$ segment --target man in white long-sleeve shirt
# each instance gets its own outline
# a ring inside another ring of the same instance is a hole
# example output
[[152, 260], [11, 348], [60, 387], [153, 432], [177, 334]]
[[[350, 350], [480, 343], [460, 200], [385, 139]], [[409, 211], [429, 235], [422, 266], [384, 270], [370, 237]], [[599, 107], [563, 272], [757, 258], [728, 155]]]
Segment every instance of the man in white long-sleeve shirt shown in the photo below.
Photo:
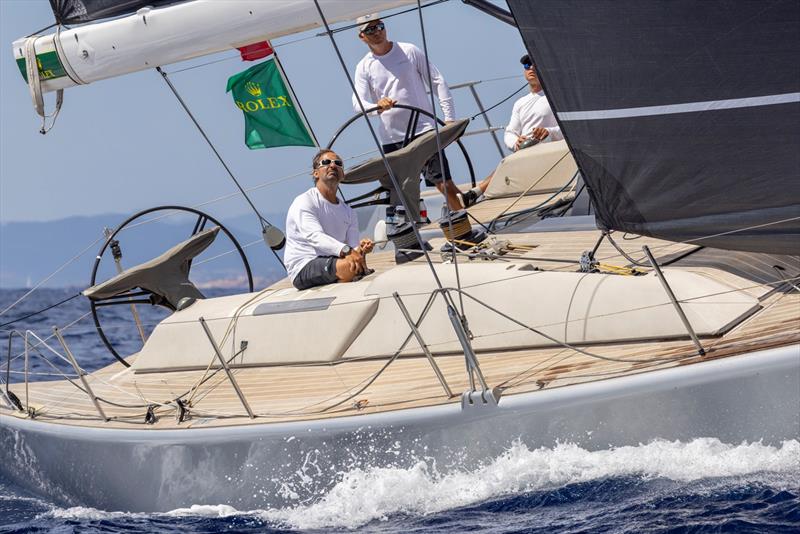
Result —
[[[353, 108], [360, 113], [359, 98], [366, 109], [380, 107], [378, 132], [385, 154], [402, 148], [411, 112], [405, 109], [394, 108], [395, 104], [415, 106], [433, 114], [430, 99], [426, 92], [428, 85], [428, 62], [423, 52], [413, 44], [388, 41], [384, 24], [376, 14], [359, 18], [359, 38], [371, 49], [357, 65], [354, 78], [356, 92], [353, 96]], [[453, 184], [447, 160], [442, 153], [443, 171], [437, 154], [428, 163], [425, 170], [426, 183], [445, 193], [451, 209], [459, 209], [458, 188]], [[431, 83], [443, 112], [445, 122], [455, 120], [453, 100], [446, 82], [436, 67], [430, 63]], [[415, 135], [434, 129], [433, 119], [420, 114]]]
[[357, 276], [365, 274], [367, 270], [365, 255], [373, 250], [373, 242], [367, 238], [359, 240], [357, 218], [354, 210], [336, 197], [339, 184], [344, 176], [343, 162], [336, 153], [328, 149], [323, 149], [317, 153], [312, 162], [312, 174], [315, 184], [312, 188], [295, 198], [287, 213], [286, 226], [286, 245], [284, 260], [288, 275], [295, 287], [300, 290], [336, 282], [350, 282]]
[[[509, 150], [516, 151], [539, 142], [562, 140], [563, 135], [544, 93], [533, 63], [527, 53], [519, 60], [524, 69], [524, 76], [529, 85], [530, 93], [517, 100], [513, 106], [510, 120], [505, 130], [504, 141]], [[493, 174], [482, 181], [474, 188], [459, 196], [460, 203], [464, 207], [468, 207], [476, 202], [485, 192], [491, 181]]]

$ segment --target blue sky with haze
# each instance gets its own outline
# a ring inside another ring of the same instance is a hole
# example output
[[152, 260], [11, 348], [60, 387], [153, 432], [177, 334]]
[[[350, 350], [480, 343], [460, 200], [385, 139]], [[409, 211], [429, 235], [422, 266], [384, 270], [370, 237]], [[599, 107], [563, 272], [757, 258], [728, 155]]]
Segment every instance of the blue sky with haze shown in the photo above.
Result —
[[[0, 0], [0, 192], [0, 222], [53, 220], [72, 215], [129, 213], [158, 204], [196, 205], [234, 192], [235, 187], [154, 69], [66, 90], [64, 105], [55, 128], [45, 136], [38, 133], [39, 121], [13, 58], [12, 41], [50, 24], [54, 18], [46, 0]], [[229, 51], [164, 68], [180, 92], [245, 188], [280, 181], [251, 193], [256, 204], [266, 213], [283, 213], [293, 197], [311, 186], [308, 169], [314, 148], [291, 147], [249, 151], [243, 143], [243, 118], [225, 91], [227, 78], [253, 65], [239, 61], [237, 51]], [[509, 75], [517, 78], [479, 84], [478, 90], [485, 105], [490, 105], [524, 84], [518, 59], [525, 51], [518, 31], [455, 0], [424, 10], [430, 56], [451, 85], [471, 80], [486, 80]], [[315, 37], [319, 29], [273, 41], [300, 102], [321, 143], [325, 143], [340, 124], [352, 115], [349, 86], [327, 37]], [[465, 139], [479, 178], [491, 171], [500, 157], [488, 137], [478, 136]], [[418, 16], [414, 12], [386, 20], [389, 39], [422, 44]], [[345, 157], [374, 148], [365, 126], [352, 129], [336, 148]], [[350, 72], [367, 50], [354, 31], [335, 34]], [[217, 218], [245, 213], [248, 209], [241, 196], [207, 205], [206, 209]], [[477, 110], [468, 89], [454, 91], [457, 115], [472, 116]], [[493, 125], [505, 125], [513, 99], [490, 114]], [[183, 72], [173, 71], [223, 58], [229, 59]], [[466, 181], [460, 163], [456, 181]], [[48, 110], [53, 107], [53, 94], [47, 95]], [[480, 118], [469, 128], [484, 128]], [[301, 176], [279, 181], [298, 172]]]

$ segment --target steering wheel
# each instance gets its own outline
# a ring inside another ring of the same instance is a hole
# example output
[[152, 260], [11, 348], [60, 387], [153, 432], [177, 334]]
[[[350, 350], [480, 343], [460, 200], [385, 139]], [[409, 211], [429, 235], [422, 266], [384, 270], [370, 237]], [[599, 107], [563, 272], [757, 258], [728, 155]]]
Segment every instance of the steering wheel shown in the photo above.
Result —
[[[254, 287], [251, 269], [243, 249], [232, 233], [213, 217], [194, 208], [169, 205], [171, 206], [160, 206], [140, 211], [127, 219], [108, 235], [106, 240], [97, 254], [91, 274], [90, 289], [97, 285], [97, 279], [101, 264], [110, 254], [116, 265], [116, 270], [122, 274], [121, 260], [122, 254], [119, 242], [116, 238], [123, 230], [137, 226], [132, 223], [145, 216], [159, 211], [186, 212], [197, 216], [189, 238], [197, 236], [204, 241], [200, 248], [190, 255], [184, 268], [187, 278], [192, 266], [192, 258], [210, 245], [216, 235], [216, 231], [204, 230], [208, 222], [218, 227], [233, 245], [241, 260], [247, 279], [249, 292], [253, 291]], [[140, 320], [136, 304], [144, 304], [157, 305], [173, 313], [176, 308], [175, 303], [169, 301], [159, 294], [147, 289], [137, 287], [138, 290], [129, 290], [110, 296], [90, 299], [90, 307], [97, 332], [103, 343], [115, 358], [126, 367], [130, 365], [122, 357], [103, 329], [98, 311], [99, 308], [113, 306], [129, 306], [138, 330], [142, 346], [146, 340], [147, 335]], [[214, 234], [207, 237], [198, 235], [202, 233]], [[197, 295], [201, 295], [197, 289], [193, 288]]]
[[[403, 104], [395, 104], [392, 109], [405, 109], [411, 111], [406, 127], [404, 137], [400, 148], [407, 146], [417, 136], [415, 133], [418, 125], [420, 114], [432, 119], [436, 120], [439, 125], [443, 127], [446, 123], [429, 112], [420, 108]], [[473, 188], [476, 184], [476, 179], [474, 169], [471, 160], [467, 151], [460, 139], [454, 141], [458, 146], [467, 165], [470, 181]], [[364, 113], [357, 113], [345, 122], [334, 134], [326, 146], [332, 149], [336, 141], [343, 132], [352, 124], [360, 118], [364, 117]], [[380, 108], [376, 106], [366, 110], [366, 115], [379, 110]], [[369, 193], [365, 196], [368, 196], [373, 193]]]

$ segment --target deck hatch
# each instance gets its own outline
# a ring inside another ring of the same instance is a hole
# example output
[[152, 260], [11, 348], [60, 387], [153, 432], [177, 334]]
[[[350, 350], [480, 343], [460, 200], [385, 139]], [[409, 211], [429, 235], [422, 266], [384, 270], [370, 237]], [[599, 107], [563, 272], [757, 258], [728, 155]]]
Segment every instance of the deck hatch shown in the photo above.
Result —
[[320, 311], [327, 310], [336, 297], [324, 297], [322, 298], [315, 298], [291, 301], [273, 302], [262, 303], [255, 308], [253, 312], [253, 316], [280, 314], [313, 311]]

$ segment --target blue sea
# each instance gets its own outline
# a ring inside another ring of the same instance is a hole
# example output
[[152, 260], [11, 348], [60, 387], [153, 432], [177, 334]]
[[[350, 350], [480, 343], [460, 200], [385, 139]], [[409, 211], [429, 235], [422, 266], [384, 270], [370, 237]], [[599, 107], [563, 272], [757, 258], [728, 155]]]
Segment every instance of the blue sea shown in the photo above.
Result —
[[[635, 446], [588, 451], [567, 442], [550, 449], [530, 449], [519, 443], [477, 469], [443, 473], [422, 461], [409, 469], [365, 468], [339, 473], [340, 482], [315, 501], [293, 507], [237, 510], [220, 503], [199, 502], [167, 513], [149, 514], [60, 506], [41, 495], [30, 494], [0, 476], [0, 532], [352, 532], [408, 533], [451, 532], [508, 533], [537, 532], [555, 533], [566, 532], [709, 532], [800, 533], [800, 442], [793, 440], [771, 445], [760, 443], [724, 443], [710, 435], [687, 442], [656, 441]], [[31, 330], [44, 339], [51, 334], [53, 325], [63, 327], [90, 311], [85, 298], [77, 297], [49, 311], [4, 327], [0, 345], [4, 372], [8, 329]], [[86, 316], [65, 331], [67, 342], [84, 367], [91, 370], [108, 364], [112, 358], [97, 336], [91, 316]], [[101, 326], [114, 345], [123, 354], [137, 349], [137, 336], [127, 305], [103, 310]], [[9, 322], [78, 294], [78, 289], [42, 289], [0, 317], [0, 323]], [[31, 360], [32, 380], [50, 379], [56, 371], [37, 357]], [[0, 311], [23, 295], [25, 290], [0, 290]], [[151, 325], [160, 315], [140, 305], [144, 324]]]

